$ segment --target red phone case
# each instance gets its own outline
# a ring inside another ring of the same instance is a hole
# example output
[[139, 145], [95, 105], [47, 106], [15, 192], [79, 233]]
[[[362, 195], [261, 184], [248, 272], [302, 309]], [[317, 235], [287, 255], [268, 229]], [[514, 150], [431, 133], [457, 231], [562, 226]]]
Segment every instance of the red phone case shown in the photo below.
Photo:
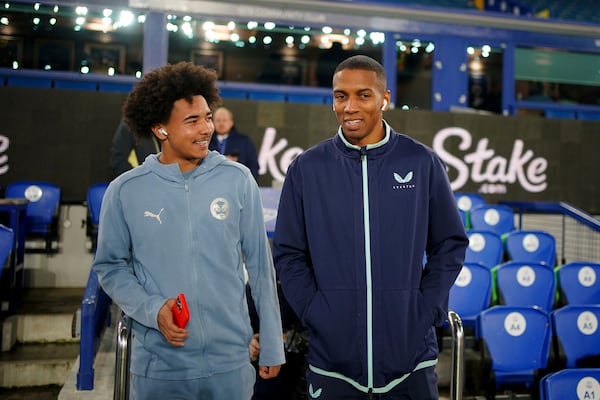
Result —
[[185, 328], [190, 316], [189, 311], [185, 297], [183, 293], [180, 293], [177, 297], [176, 301], [172, 308], [173, 318], [176, 325], [181, 328]]

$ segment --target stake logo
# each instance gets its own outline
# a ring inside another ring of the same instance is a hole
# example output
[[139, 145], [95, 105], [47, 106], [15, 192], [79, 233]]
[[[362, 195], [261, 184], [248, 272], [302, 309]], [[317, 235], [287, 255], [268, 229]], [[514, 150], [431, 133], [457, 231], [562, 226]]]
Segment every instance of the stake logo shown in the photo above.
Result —
[[466, 130], [458, 127], [448, 127], [437, 132], [433, 140], [433, 148], [448, 166], [456, 171], [456, 177], [451, 182], [452, 190], [456, 191], [463, 187], [470, 178], [473, 182], [482, 184], [479, 190], [480, 193], [507, 193], [506, 184], [518, 183], [524, 190], [533, 193], [543, 192], [547, 187], [547, 181], [546, 170], [549, 162], [543, 157], [534, 157], [533, 150], [524, 150], [524, 142], [518, 138], [514, 141], [511, 156], [507, 158], [496, 154], [495, 150], [489, 148], [489, 140], [485, 138], [479, 139], [473, 152], [465, 153], [460, 159], [457, 155], [459, 151], [446, 149], [446, 142], [449, 138], [456, 137], [461, 139], [457, 149], [463, 152], [470, 150], [473, 143], [472, 135]]

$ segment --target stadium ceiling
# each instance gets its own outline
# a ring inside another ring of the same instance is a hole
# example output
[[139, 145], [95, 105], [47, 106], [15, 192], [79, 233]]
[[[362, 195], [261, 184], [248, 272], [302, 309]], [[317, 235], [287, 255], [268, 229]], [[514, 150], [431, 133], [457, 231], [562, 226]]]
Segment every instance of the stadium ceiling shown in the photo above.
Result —
[[271, 20], [278, 22], [331, 25], [375, 29], [379, 31], [423, 31], [422, 23], [431, 23], [430, 31], [440, 31], [440, 24], [454, 25], [456, 30], [464, 33], [465, 28], [473, 28], [473, 36], [479, 28], [490, 28], [560, 35], [600, 38], [600, 28], [597, 24], [577, 23], [531, 17], [522, 17], [505, 14], [473, 10], [393, 5], [340, 1], [295, 0], [204, 1], [200, 0], [129, 0], [129, 7], [159, 11], [185, 13], [236, 19], [245, 19], [249, 18]]

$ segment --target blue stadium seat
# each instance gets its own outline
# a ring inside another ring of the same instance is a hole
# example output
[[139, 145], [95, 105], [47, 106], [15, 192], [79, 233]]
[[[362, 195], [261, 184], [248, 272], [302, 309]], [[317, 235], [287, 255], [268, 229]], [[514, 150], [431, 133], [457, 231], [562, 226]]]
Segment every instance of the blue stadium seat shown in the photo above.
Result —
[[448, 308], [459, 315], [465, 327], [473, 330], [476, 338], [479, 336], [477, 329], [477, 319], [480, 312], [488, 308], [491, 304], [492, 282], [492, 277], [491, 270], [485, 266], [477, 263], [465, 263], [459, 275], [450, 290]]
[[545, 375], [540, 382], [540, 400], [551, 400], [586, 399], [591, 400], [600, 398], [600, 368], [581, 368], [577, 369], [565, 369]]
[[133, 84], [124, 83], [110, 82], [100, 82], [98, 85], [98, 90], [101, 91], [110, 92], [114, 92], [129, 93], [133, 88]]
[[0, 277], [1, 277], [6, 263], [14, 247], [14, 234], [13, 230], [5, 226], [0, 224]]
[[286, 97], [284, 93], [276, 92], [266, 92], [254, 91], [250, 91], [247, 97], [251, 100], [265, 101], [278, 102], [286, 102]]
[[227, 99], [243, 99], [243, 100], [247, 99], [247, 91], [244, 89], [221, 88], [219, 93], [222, 98]]
[[[58, 249], [58, 241], [59, 235], [58, 224], [60, 209], [61, 191], [60, 187], [52, 183], [37, 181], [19, 181], [9, 184], [6, 188], [5, 194], [7, 198], [24, 198], [28, 200], [25, 234], [26, 240], [44, 239], [45, 243], [45, 247], [41, 250], [44, 252], [56, 252]], [[34, 252], [41, 249], [34, 247], [28, 247], [26, 242], [26, 250]]]
[[577, 114], [577, 118], [583, 120], [600, 121], [600, 112], [591, 112], [579, 111]]
[[91, 241], [91, 251], [95, 251], [97, 246], [97, 238], [99, 221], [102, 199], [109, 183], [102, 182], [93, 185], [88, 188], [86, 198], [87, 202], [88, 214], [86, 229], [86, 233]]
[[88, 81], [66, 80], [60, 80], [56, 79], [54, 83], [54, 87], [58, 89], [72, 89], [76, 90], [97, 91], [97, 82]]
[[594, 263], [579, 261], [567, 263], [557, 268], [557, 284], [562, 304], [600, 304], [600, 263]]
[[20, 76], [7, 76], [7, 86], [29, 87], [40, 88], [52, 88], [52, 80], [49, 78], [39, 78]]
[[261, 185], [260, 190], [261, 198], [263, 206], [263, 212], [265, 224], [266, 231], [269, 238], [272, 238], [274, 233], [279, 203], [279, 201], [281, 194], [281, 189], [272, 187], [262, 187]]
[[479, 206], [487, 204], [486, 203], [485, 199], [480, 195], [476, 193], [466, 192], [455, 192], [454, 196], [456, 200], [459, 211], [464, 214], [463, 221], [464, 226], [468, 228], [473, 228], [470, 220], [470, 214], [471, 210]]
[[568, 305], [552, 311], [551, 315], [553, 330], [554, 352], [558, 358], [557, 362], [562, 368], [589, 367], [600, 368], [600, 304], [592, 304], [588, 305]]
[[324, 97], [320, 95], [304, 94], [296, 94], [290, 93], [292, 94], [288, 94], [288, 96], [287, 101], [293, 103], [298, 103], [319, 104], [325, 104]]
[[496, 391], [504, 385], [524, 385], [527, 389], [538, 388], [537, 375], [547, 367], [549, 360], [551, 332], [550, 318], [549, 314], [537, 308], [531, 307], [495, 306], [481, 312], [479, 320], [479, 330], [481, 337], [483, 383], [492, 396], [487, 397], [492, 399]]
[[469, 211], [479, 206], [486, 204], [485, 199], [480, 195], [476, 193], [466, 192], [455, 192], [454, 195], [457, 202], [458, 208], [465, 211]]
[[505, 239], [507, 254], [512, 261], [545, 263], [544, 264], [554, 267], [556, 262], [556, 241], [553, 235], [541, 230], [516, 230], [507, 234]]
[[553, 308], [556, 285], [554, 271], [552, 267], [545, 264], [537, 263], [516, 262], [510, 261], [498, 266], [495, 273], [498, 304], [517, 306], [536, 306], [549, 313]]
[[469, 245], [466, 251], [465, 258], [465, 262], [474, 263], [480, 263], [490, 269], [498, 265], [503, 261], [504, 251], [504, 244], [501, 238], [497, 234], [490, 231], [467, 230], [467, 234], [469, 238]]
[[515, 215], [513, 210], [507, 206], [503, 205], [489, 205], [485, 204], [474, 208], [470, 212], [471, 228], [477, 230], [486, 230], [491, 231], [501, 236], [515, 229]]
[[545, 118], [566, 119], [575, 119], [576, 115], [575, 111], [571, 110], [570, 110], [549, 109], [545, 110]]

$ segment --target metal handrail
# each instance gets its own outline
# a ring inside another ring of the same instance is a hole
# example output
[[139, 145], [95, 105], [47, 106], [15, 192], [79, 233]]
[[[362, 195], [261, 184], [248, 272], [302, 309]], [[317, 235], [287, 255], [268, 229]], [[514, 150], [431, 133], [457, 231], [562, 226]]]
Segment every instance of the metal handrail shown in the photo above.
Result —
[[130, 343], [131, 333], [131, 319], [123, 313], [117, 324], [117, 340], [116, 359], [114, 383], [114, 400], [129, 400], [129, 372], [131, 349]]
[[448, 313], [448, 320], [451, 328], [452, 338], [451, 371], [450, 400], [463, 400], [464, 372], [464, 333], [462, 321], [457, 313], [450, 310]]
[[[116, 360], [114, 384], [114, 400], [129, 400], [129, 372], [131, 349], [130, 343], [131, 335], [131, 319], [123, 313], [117, 324], [117, 339]], [[464, 333], [462, 321], [457, 313], [453, 311], [448, 311], [448, 319], [452, 335], [451, 375], [450, 400], [463, 400], [464, 375]]]

